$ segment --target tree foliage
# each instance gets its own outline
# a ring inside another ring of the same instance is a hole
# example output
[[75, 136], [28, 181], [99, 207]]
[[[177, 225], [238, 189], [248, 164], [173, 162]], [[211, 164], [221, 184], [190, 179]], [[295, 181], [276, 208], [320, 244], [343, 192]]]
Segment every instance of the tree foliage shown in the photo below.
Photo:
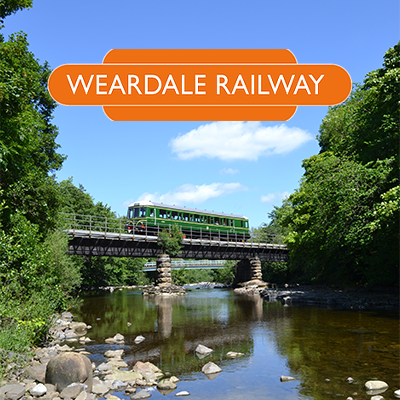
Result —
[[4, 22], [4, 18], [11, 15], [19, 10], [21, 10], [25, 8], [30, 8], [32, 5], [32, 0], [0, 0], [0, 23]]
[[399, 276], [399, 104], [398, 88], [400, 81], [399, 54], [400, 48], [398, 43], [386, 53], [383, 68], [368, 74], [363, 84], [355, 87], [351, 96], [345, 103], [331, 108], [321, 124], [319, 140], [321, 148], [320, 154], [303, 161], [305, 171], [299, 188], [288, 199], [292, 212], [283, 218], [282, 222], [289, 230], [286, 240], [290, 250], [291, 274], [303, 280], [331, 283], [397, 284]]
[[[135, 259], [108, 257], [89, 257], [73, 256], [74, 263], [79, 266], [83, 287], [91, 287], [115, 285], [149, 284], [149, 279], [143, 269], [147, 259]], [[59, 183], [59, 191], [61, 199], [60, 211], [64, 213], [72, 213], [84, 215], [90, 215], [100, 217], [115, 218], [115, 214], [111, 210], [109, 206], [100, 202], [95, 202], [94, 198], [90, 195], [82, 185], [76, 186], [73, 183], [72, 178], [70, 178]]]
[[29, 50], [26, 35], [22, 33], [11, 35], [10, 40], [4, 41], [0, 36], [0, 177], [0, 188], [3, 192], [4, 205], [0, 216], [3, 222], [3, 226], [6, 230], [12, 215], [19, 212], [25, 215], [30, 221], [39, 226], [41, 232], [48, 230], [54, 225], [54, 220], [58, 205], [58, 199], [56, 183], [49, 174], [61, 167], [64, 157], [57, 153], [58, 146], [56, 139], [58, 132], [57, 128], [51, 124], [52, 113], [56, 105], [47, 90], [47, 81], [51, 71], [46, 62], [42, 66]]
[[183, 236], [182, 232], [180, 232], [179, 227], [175, 225], [173, 225], [170, 230], [165, 229], [160, 232], [157, 244], [162, 247], [162, 252], [171, 256], [175, 256], [179, 254], [181, 250], [182, 246]]
[[290, 204], [285, 199], [280, 207], [274, 206], [273, 211], [268, 214], [270, 221], [271, 222], [262, 224], [259, 228], [252, 228], [251, 234], [253, 241], [258, 242], [270, 243], [283, 244], [285, 237], [289, 231], [288, 227], [283, 224], [283, 222], [292, 212], [292, 208]]

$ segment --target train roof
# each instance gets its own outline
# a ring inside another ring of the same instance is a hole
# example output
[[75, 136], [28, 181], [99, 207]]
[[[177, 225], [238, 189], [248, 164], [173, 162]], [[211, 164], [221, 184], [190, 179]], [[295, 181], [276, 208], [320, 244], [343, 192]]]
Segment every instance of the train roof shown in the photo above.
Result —
[[170, 205], [162, 203], [155, 203], [151, 201], [137, 201], [129, 205], [129, 207], [140, 206], [151, 206], [159, 208], [173, 209], [196, 214], [200, 213], [201, 214], [213, 215], [220, 216], [228, 218], [237, 218], [249, 220], [247, 217], [241, 215], [231, 214], [219, 212], [204, 210], [194, 208], [190, 208], [173, 205]]

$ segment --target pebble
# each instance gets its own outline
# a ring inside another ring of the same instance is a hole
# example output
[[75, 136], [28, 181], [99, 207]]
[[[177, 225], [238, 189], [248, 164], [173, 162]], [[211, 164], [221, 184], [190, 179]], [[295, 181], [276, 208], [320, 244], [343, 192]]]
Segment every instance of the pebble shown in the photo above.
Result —
[[288, 376], [283, 376], [283, 374], [280, 378], [281, 383], [282, 382], [286, 382], [294, 380], [296, 380], [296, 378]]
[[32, 396], [40, 397], [41, 396], [47, 393], [47, 389], [46, 386], [41, 383], [39, 383], [29, 391]]
[[379, 390], [386, 389], [389, 387], [387, 383], [383, 381], [377, 380], [371, 380], [366, 382], [364, 387], [365, 387], [366, 390]]
[[134, 340], [135, 344], [139, 344], [145, 340], [145, 338], [141, 335], [137, 336]]

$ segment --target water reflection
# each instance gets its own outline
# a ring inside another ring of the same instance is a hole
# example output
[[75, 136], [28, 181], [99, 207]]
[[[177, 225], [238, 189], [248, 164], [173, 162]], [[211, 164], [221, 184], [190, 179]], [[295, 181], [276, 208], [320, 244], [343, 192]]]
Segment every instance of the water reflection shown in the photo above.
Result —
[[[130, 291], [88, 296], [76, 312], [77, 318], [93, 326], [88, 336], [96, 341], [87, 347], [96, 363], [101, 363], [105, 350], [119, 347], [104, 345], [104, 339], [121, 332], [125, 337], [125, 361], [133, 365], [137, 360], [153, 362], [164, 371], [179, 376], [184, 383], [178, 389], [191, 391], [191, 398], [236, 399], [335, 399], [339, 396], [350, 396], [357, 391], [356, 399], [370, 399], [362, 387], [366, 380], [376, 378], [386, 381], [390, 386], [391, 391], [399, 388], [399, 326], [398, 315], [387, 313], [356, 312], [332, 310], [317, 308], [284, 307], [279, 303], [266, 303], [258, 296], [235, 295], [232, 291], [220, 290], [198, 290], [180, 298], [161, 297], [144, 299], [140, 292]], [[209, 382], [200, 371], [203, 365], [210, 360], [218, 364], [224, 371], [214, 380]], [[194, 350], [199, 343], [214, 349], [213, 353], [202, 360], [196, 356]], [[245, 353], [244, 357], [232, 360], [225, 357], [228, 351]], [[279, 381], [280, 375], [290, 375], [296, 377], [296, 381], [285, 383]], [[141, 344], [135, 344], [134, 340], [137, 335], [142, 335], [146, 338]], [[344, 380], [350, 376], [355, 379], [351, 385]]]

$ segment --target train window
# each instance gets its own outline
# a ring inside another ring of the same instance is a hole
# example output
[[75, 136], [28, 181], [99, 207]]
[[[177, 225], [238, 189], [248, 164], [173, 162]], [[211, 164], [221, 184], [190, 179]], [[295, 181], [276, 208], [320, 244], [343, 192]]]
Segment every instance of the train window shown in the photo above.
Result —
[[219, 217], [215, 217], [215, 225], [219, 225], [220, 224], [220, 220]]
[[245, 228], [248, 228], [248, 221], [245, 221]]
[[221, 225], [224, 225], [225, 227], [226, 223], [226, 219], [225, 218], [221, 218]]
[[199, 215], [195, 215], [194, 218], [195, 222], [199, 223], [200, 222], [200, 218]]
[[214, 217], [210, 217], [210, 224], [214, 224]]
[[241, 221], [241, 226], [243, 229], [243, 221]]
[[128, 209], [127, 218], [129, 219], [133, 218], [133, 209]]
[[189, 215], [186, 213], [184, 213], [183, 216], [183, 220], [185, 221], [189, 221]]
[[207, 224], [209, 223], [209, 220], [208, 222], [209, 218], [208, 216], [204, 216], [204, 223]]
[[177, 220], [178, 218], [178, 213], [175, 211], [173, 211], [172, 214], [172, 219]]
[[139, 216], [139, 208], [137, 207], [135, 208], [134, 209], [134, 218], [138, 218]]
[[166, 210], [160, 209], [159, 213], [159, 217], [162, 218], [166, 218]]
[[140, 217], [145, 217], [146, 215], [146, 209], [145, 207], [141, 207], [140, 212]]
[[166, 213], [165, 218], [170, 219], [171, 217], [171, 211], [168, 210]]
[[194, 217], [193, 214], [190, 214], [189, 218], [190, 222], [193, 222], [194, 221]]
[[154, 209], [150, 209], [150, 217], [154, 217], [154, 212], [155, 210]]

